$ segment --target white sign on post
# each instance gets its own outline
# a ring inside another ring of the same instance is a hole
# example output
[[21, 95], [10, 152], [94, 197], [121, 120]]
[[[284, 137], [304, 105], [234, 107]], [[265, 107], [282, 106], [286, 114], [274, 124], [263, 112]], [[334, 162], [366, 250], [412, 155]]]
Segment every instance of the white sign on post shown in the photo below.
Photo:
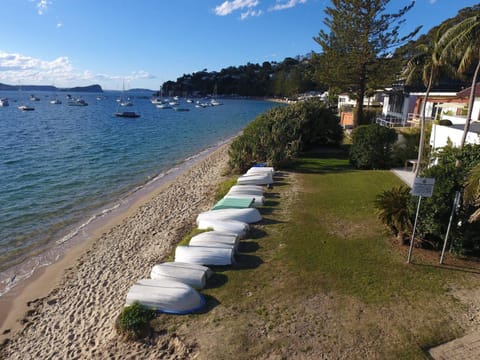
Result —
[[412, 255], [413, 247], [414, 242], [417, 223], [420, 207], [422, 197], [431, 197], [433, 193], [433, 189], [435, 181], [435, 178], [420, 178], [416, 177], [413, 186], [411, 194], [419, 197], [415, 219], [409, 250], [408, 254], [407, 263], [410, 263]]
[[435, 179], [433, 178], [422, 178], [416, 177], [418, 178], [415, 178], [412, 190], [412, 195], [416, 196], [427, 197], [431, 197], [433, 193], [434, 183], [435, 185]]

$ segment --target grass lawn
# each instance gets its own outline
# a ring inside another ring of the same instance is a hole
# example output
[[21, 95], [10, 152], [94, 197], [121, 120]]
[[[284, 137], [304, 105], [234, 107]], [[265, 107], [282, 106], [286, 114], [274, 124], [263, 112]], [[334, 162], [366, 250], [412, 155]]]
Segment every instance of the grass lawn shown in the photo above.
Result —
[[374, 214], [373, 201], [378, 193], [400, 183], [393, 173], [386, 171], [360, 171], [350, 168], [347, 160], [334, 158], [304, 158], [290, 171], [281, 173], [273, 190], [267, 192], [267, 205], [261, 209], [264, 219], [252, 233], [251, 238], [242, 242], [236, 265], [232, 267], [218, 268], [207, 289], [201, 292], [207, 296], [208, 308], [204, 313], [179, 317], [162, 315], [155, 321], [156, 330], [177, 336], [190, 344], [200, 359], [326, 359], [334, 358], [405, 359], [427, 359], [426, 349], [462, 335], [470, 326], [465, 315], [468, 305], [457, 298], [456, 291], [467, 291], [479, 285], [478, 268], [467, 270], [464, 263], [451, 267], [436, 267], [437, 254], [415, 249], [413, 264], [406, 265], [407, 248], [396, 245]]

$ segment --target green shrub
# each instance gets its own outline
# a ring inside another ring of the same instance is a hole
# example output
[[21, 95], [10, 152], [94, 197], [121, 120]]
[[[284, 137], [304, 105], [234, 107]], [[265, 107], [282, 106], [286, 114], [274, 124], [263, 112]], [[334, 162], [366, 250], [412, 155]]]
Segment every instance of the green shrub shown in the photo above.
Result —
[[393, 146], [392, 150], [393, 152], [393, 165], [398, 166], [403, 166], [406, 160], [411, 159], [416, 159], [418, 156], [418, 149], [420, 137], [420, 128], [413, 128], [406, 130], [399, 130], [398, 139]]
[[397, 139], [397, 134], [394, 129], [381, 126], [377, 124], [367, 125], [357, 127], [352, 134], [352, 145], [350, 149], [350, 160], [351, 164], [358, 168], [365, 169], [384, 169], [389, 167], [392, 162], [392, 147]]
[[342, 140], [343, 132], [339, 124], [338, 118], [318, 100], [310, 100], [283, 107], [273, 108], [257, 117], [244, 129], [243, 133], [232, 142], [229, 152], [230, 157], [229, 164], [232, 169], [239, 171], [244, 171], [256, 162], [265, 162], [272, 166], [283, 167], [291, 163], [301, 151], [306, 151], [314, 147], [324, 145], [339, 145]]
[[155, 310], [150, 309], [135, 301], [132, 305], [123, 308], [116, 321], [116, 331], [128, 340], [138, 340], [150, 335], [152, 329], [150, 323], [156, 316]]
[[412, 230], [412, 224], [411, 215], [408, 210], [408, 205], [411, 198], [410, 188], [406, 186], [399, 186], [383, 192], [376, 197], [374, 204], [378, 217], [401, 242], [403, 245], [406, 234]]
[[[467, 175], [472, 168], [480, 163], [480, 145], [465, 145], [462, 149], [446, 146], [436, 154], [437, 165], [425, 169], [420, 176], [436, 178], [432, 197], [423, 199], [416, 231], [417, 235], [426, 243], [430, 244], [433, 248], [440, 249], [443, 245], [456, 191], [462, 191]], [[480, 255], [480, 237], [478, 232], [480, 227], [478, 223], [469, 223], [468, 219], [476, 209], [467, 205], [462, 205], [456, 210], [449, 236], [453, 251], [459, 254]], [[409, 206], [409, 212], [415, 213], [418, 198], [414, 197]], [[457, 161], [461, 163], [457, 167]]]

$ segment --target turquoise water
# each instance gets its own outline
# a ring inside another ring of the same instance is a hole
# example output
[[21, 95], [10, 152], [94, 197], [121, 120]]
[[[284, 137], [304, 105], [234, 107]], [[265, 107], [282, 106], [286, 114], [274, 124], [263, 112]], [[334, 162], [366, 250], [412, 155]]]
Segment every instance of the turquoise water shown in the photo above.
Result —
[[[105, 92], [105, 99], [97, 100], [98, 94], [79, 94], [89, 105], [84, 107], [68, 106], [64, 92], [57, 95], [63, 103], [58, 106], [50, 103], [56, 94], [36, 92], [41, 101], [29, 101], [29, 95], [15, 92], [0, 92], [0, 97], [8, 97], [11, 105], [0, 109], [0, 273], [19, 265], [47, 247], [68, 241], [70, 235], [91, 219], [100, 216], [117, 203], [137, 189], [185, 160], [218, 143], [235, 135], [260, 113], [275, 105], [264, 101], [222, 99], [223, 105], [205, 108], [197, 108], [181, 99], [181, 106], [190, 110], [183, 112], [158, 109], [146, 97], [133, 97], [134, 107], [123, 109], [140, 113], [142, 117], [135, 119], [116, 118], [112, 115], [117, 109], [116, 99], [119, 93]], [[22, 112], [16, 108], [23, 103], [35, 107], [34, 111]], [[11, 281], [12, 275], [10, 271], [7, 280], [0, 278], [0, 282]]]

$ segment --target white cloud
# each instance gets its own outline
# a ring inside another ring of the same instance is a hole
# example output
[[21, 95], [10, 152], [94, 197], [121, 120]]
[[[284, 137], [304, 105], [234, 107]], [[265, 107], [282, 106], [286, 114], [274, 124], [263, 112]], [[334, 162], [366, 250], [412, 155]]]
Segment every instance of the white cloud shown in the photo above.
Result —
[[38, 0], [36, 7], [37, 7], [37, 11], [39, 15], [43, 15], [47, 10], [49, 5], [53, 4], [52, 3], [51, 1], [45, 0], [40, 0], [39, 2]]
[[262, 15], [263, 13], [263, 11], [261, 10], [253, 10], [249, 9], [241, 14], [240, 19], [243, 20], [249, 17], [257, 17]]
[[429, 0], [429, 3], [433, 5], [434, 4], [438, 1], [436, 0]]
[[295, 7], [296, 6], [299, 4], [303, 4], [307, 2], [307, 0], [289, 0], [286, 2], [283, 1], [285, 0], [276, 0], [277, 4], [269, 8], [269, 11], [276, 11], [283, 10]]
[[229, 1], [227, 0], [220, 5], [216, 7], [215, 8], [214, 10], [216, 15], [223, 16], [228, 15], [237, 10], [246, 8], [250, 8], [258, 6], [259, 2], [258, 0], [237, 0]]
[[80, 71], [74, 68], [68, 57], [62, 56], [50, 61], [35, 58], [15, 53], [8, 53], [0, 50], [0, 82], [14, 85], [15, 84], [44, 85], [51, 84], [66, 87], [96, 83], [113, 83], [121, 79], [127, 79], [130, 81], [141, 79], [154, 79], [155, 77], [149, 73], [142, 70], [133, 72], [129, 75], [125, 76], [121, 75], [97, 74], [89, 70]]
[[63, 23], [59, 21], [58, 23], [57, 21], [56, 28], [61, 28], [63, 25]]

